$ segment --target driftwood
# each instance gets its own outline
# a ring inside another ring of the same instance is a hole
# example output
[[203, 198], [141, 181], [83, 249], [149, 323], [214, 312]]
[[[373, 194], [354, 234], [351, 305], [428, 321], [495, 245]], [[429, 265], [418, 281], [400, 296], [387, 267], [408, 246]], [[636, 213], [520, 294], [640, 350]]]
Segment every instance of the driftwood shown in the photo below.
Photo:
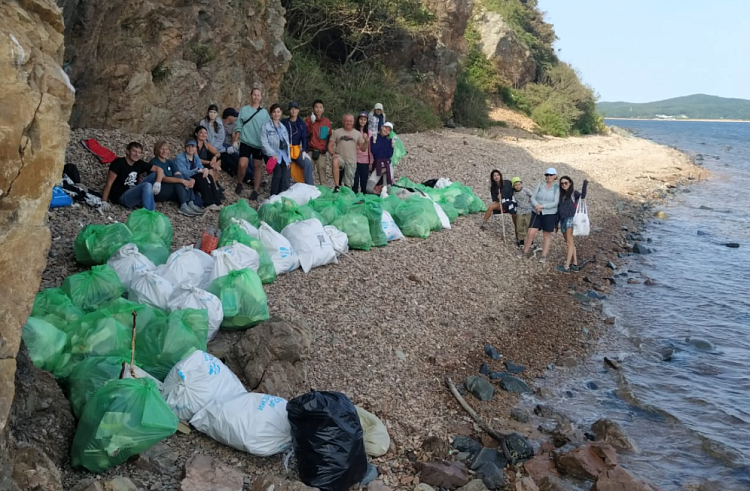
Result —
[[134, 369], [135, 344], [136, 338], [136, 324], [137, 314], [135, 310], [132, 312], [133, 320], [132, 334], [131, 347], [131, 355], [130, 370], [132, 378], [137, 378]]
[[484, 422], [465, 400], [458, 391], [454, 383], [450, 377], [446, 377], [446, 383], [451, 392], [462, 407], [481, 428], [484, 431], [500, 443], [504, 455], [507, 461], [512, 465], [516, 464], [516, 460], [511, 455], [508, 449], [506, 439], [507, 434], [500, 433], [492, 428]]

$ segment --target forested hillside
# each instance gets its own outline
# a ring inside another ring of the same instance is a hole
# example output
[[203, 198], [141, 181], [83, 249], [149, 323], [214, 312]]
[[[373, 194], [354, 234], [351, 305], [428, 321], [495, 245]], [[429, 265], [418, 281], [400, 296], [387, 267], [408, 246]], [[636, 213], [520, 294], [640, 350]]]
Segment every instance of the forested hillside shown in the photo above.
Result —
[[750, 100], [720, 97], [702, 94], [696, 94], [647, 103], [609, 102], [600, 102], [597, 106], [600, 113], [607, 117], [634, 118], [654, 118], [658, 115], [672, 116], [676, 118], [705, 119], [735, 119], [750, 120]]

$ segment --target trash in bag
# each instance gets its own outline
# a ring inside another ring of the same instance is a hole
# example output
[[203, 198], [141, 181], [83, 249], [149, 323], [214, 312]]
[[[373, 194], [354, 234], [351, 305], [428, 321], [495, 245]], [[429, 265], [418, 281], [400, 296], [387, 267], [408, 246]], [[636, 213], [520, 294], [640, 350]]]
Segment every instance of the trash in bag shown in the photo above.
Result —
[[235, 241], [232, 245], [228, 245], [217, 249], [212, 252], [212, 256], [214, 260], [214, 267], [209, 277], [209, 287], [211, 282], [217, 278], [225, 275], [230, 271], [243, 269], [247, 268], [257, 272], [260, 265], [260, 256], [254, 249], [244, 244]]
[[280, 233], [289, 240], [299, 258], [301, 267], [306, 274], [310, 269], [332, 263], [337, 264], [338, 260], [330, 238], [325, 231], [321, 222], [317, 219], [308, 219], [288, 225]]
[[142, 208], [132, 212], [129, 216], [126, 225], [134, 235], [149, 232], [158, 235], [169, 250], [173, 241], [173, 227], [168, 217], [157, 211], [150, 211], [144, 208]]
[[65, 352], [66, 345], [68, 341], [68, 335], [64, 332], [45, 320], [29, 317], [23, 328], [22, 334], [22, 338], [28, 350], [29, 356], [33, 364], [40, 369], [49, 371], [56, 375], [67, 365], [70, 358], [70, 354]]
[[76, 418], [80, 418], [86, 403], [93, 397], [97, 390], [113, 380], [118, 380], [123, 369], [123, 363], [130, 362], [130, 353], [124, 350], [104, 356], [95, 356], [87, 358], [77, 363], [66, 380], [71, 408]]
[[275, 269], [277, 275], [289, 272], [299, 267], [299, 260], [289, 240], [262, 221], [259, 229], [259, 239], [268, 253], [270, 258], [274, 265]]
[[168, 405], [181, 421], [189, 422], [195, 414], [215, 400], [224, 403], [236, 396], [247, 392], [237, 376], [217, 358], [203, 351], [195, 351], [172, 368], [164, 381], [164, 390], [163, 395]]
[[135, 244], [138, 248], [139, 252], [148, 258], [157, 266], [164, 264], [167, 260], [170, 254], [170, 245], [165, 243], [158, 234], [147, 231], [143, 231], [138, 233], [134, 233], [129, 242]]
[[258, 216], [258, 212], [250, 206], [249, 202], [245, 199], [239, 199], [235, 204], [226, 206], [220, 211], [219, 218], [219, 227], [222, 231], [233, 223], [231, 220], [233, 218], [245, 220], [255, 227], [259, 227], [260, 223]]
[[104, 356], [125, 351], [129, 352], [131, 348], [132, 336], [132, 314], [129, 320], [115, 317], [108, 309], [103, 308], [86, 315], [73, 327], [69, 335], [69, 350], [71, 357], [69, 365], [66, 369], [66, 376], [80, 360], [90, 356]]
[[277, 228], [278, 224], [279, 217], [281, 212], [282, 202], [270, 203], [267, 202], [261, 205], [258, 210], [259, 221], [265, 222], [275, 229]]
[[440, 206], [448, 218], [450, 223], [452, 223], [458, 218], [459, 214], [455, 207], [442, 195], [437, 201]]
[[132, 456], [142, 452], [176, 432], [178, 424], [178, 419], [162, 398], [154, 382], [148, 379], [122, 379], [109, 382], [98, 390], [85, 406], [74, 437], [71, 452], [71, 462], [74, 468], [83, 467], [92, 472], [101, 472], [111, 467], [124, 463]]
[[219, 247], [223, 247], [233, 245], [235, 241], [245, 245], [251, 248], [257, 252], [259, 256], [259, 266], [256, 271], [264, 284], [269, 284], [276, 280], [276, 269], [268, 253], [262, 243], [257, 239], [252, 238], [235, 224], [234, 224], [225, 229], [219, 242]]
[[91, 311], [96, 309], [100, 306], [122, 296], [126, 291], [114, 270], [106, 265], [93, 266], [91, 270], [68, 276], [63, 282], [61, 287], [63, 292], [71, 299], [72, 303], [86, 311]]
[[281, 207], [274, 222], [266, 222], [273, 228], [278, 231], [282, 230], [283, 228], [292, 223], [312, 218], [323, 219], [313, 209], [308, 206], [301, 206], [289, 199], [283, 198], [280, 204], [276, 204]]
[[269, 456], [283, 452], [291, 446], [291, 438], [290, 425], [287, 416], [287, 401], [283, 398], [257, 393], [242, 393], [228, 400], [216, 399], [194, 415], [190, 422], [193, 427], [216, 440], [236, 449], [258, 456]]
[[128, 293], [128, 299], [135, 302], [149, 305], [163, 310], [167, 310], [170, 297], [172, 296], [174, 288], [173, 284], [160, 276], [154, 271], [145, 270], [136, 274], [131, 283]]
[[401, 202], [399, 198], [395, 196], [389, 196], [383, 199], [382, 199], [380, 204], [384, 211], [387, 211], [392, 216], [396, 208]]
[[363, 438], [363, 430], [355, 406], [344, 394], [336, 392], [312, 391], [288, 401], [287, 410], [291, 430], [293, 449], [298, 463], [300, 480], [309, 486], [318, 488], [322, 491], [343, 491], [362, 480], [367, 470], [368, 463]]
[[373, 414], [358, 406], [355, 406], [363, 431], [363, 437], [365, 450], [368, 456], [379, 457], [386, 454], [390, 447], [390, 438], [385, 426], [379, 418]]
[[136, 321], [136, 328], [138, 332], [145, 328], [152, 322], [160, 318], [166, 317], [169, 313], [164, 310], [150, 306], [152, 305], [139, 303], [123, 298], [119, 298], [102, 306], [101, 309], [105, 309], [110, 315], [114, 319], [120, 323], [132, 329], [133, 321], [132, 313], [135, 311], [137, 316]]
[[381, 225], [384, 232], [388, 241], [396, 240], [405, 238], [392, 216], [389, 212], [384, 209], [383, 211]]
[[147, 378], [153, 381], [162, 395], [163, 397], [163, 383], [136, 365], [130, 365], [130, 363], [124, 363], [122, 366], [122, 370], [120, 378], [124, 379], [129, 378], [134, 379], [138, 379]]
[[338, 229], [332, 225], [327, 225], [323, 227], [330, 239], [337, 254], [345, 254], [349, 251], [348, 242], [348, 238], [346, 234]]
[[220, 328], [223, 318], [223, 311], [221, 302], [218, 297], [202, 289], [188, 285], [180, 285], [175, 288], [172, 296], [169, 301], [169, 307], [170, 311], [179, 310], [188, 308], [197, 309], [203, 309], [207, 310], [209, 327], [207, 335], [207, 341], [212, 340]]
[[303, 183], [295, 183], [287, 190], [276, 195], [270, 196], [267, 202], [272, 203], [280, 202], [284, 198], [289, 199], [301, 206], [308, 204], [308, 202], [321, 196], [321, 191], [316, 186]]
[[337, 195], [333, 195], [323, 197], [313, 200], [308, 203], [308, 206], [319, 214], [321, 222], [325, 225], [330, 225], [334, 220], [348, 211], [349, 203], [344, 200], [339, 199]]
[[73, 304], [69, 297], [59, 288], [48, 288], [36, 294], [31, 314], [33, 317], [45, 320], [64, 332], [68, 332], [68, 326], [78, 321], [84, 315], [84, 311], [79, 307]]
[[440, 230], [442, 227], [440, 220], [430, 200], [415, 195], [401, 202], [397, 208], [393, 216], [402, 233], [407, 236], [428, 238], [431, 230]]
[[395, 140], [393, 150], [393, 154], [391, 158], [391, 165], [396, 166], [400, 161], [404, 157], [408, 154], [402, 141], [400, 138], [398, 138], [395, 132], [391, 132], [391, 138]]
[[188, 309], [174, 310], [166, 317], [159, 318], [150, 323], [145, 329], [137, 332], [136, 340], [135, 357], [137, 365], [162, 382], [173, 367], [180, 361], [197, 350], [206, 351], [208, 324], [208, 314], [206, 310]]
[[157, 271], [158, 274], [174, 285], [186, 285], [204, 288], [209, 284], [209, 277], [214, 267], [214, 261], [212, 257], [204, 252], [191, 246], [185, 246], [172, 253], [164, 264]]
[[144, 255], [140, 253], [137, 246], [131, 242], [123, 246], [114, 253], [106, 263], [115, 271], [124, 287], [129, 288], [134, 276], [137, 272], [156, 269], [154, 263]]
[[250, 269], [246, 268], [235, 271], [231, 271], [226, 275], [219, 277], [211, 283], [208, 291], [218, 297], [222, 304], [224, 319], [221, 326], [227, 329], [242, 329], [251, 327], [269, 318], [267, 298], [258, 274]]
[[442, 229], [451, 229], [450, 221], [447, 215], [439, 204], [430, 198], [428, 197], [423, 197], [431, 202], [434, 210], [440, 220], [440, 224]]
[[372, 200], [368, 200], [363, 203], [358, 203], [351, 207], [350, 213], [359, 213], [367, 218], [373, 247], [382, 247], [387, 245], [388, 241], [382, 227], [382, 214], [383, 210], [380, 204]]
[[74, 243], [75, 256], [78, 263], [89, 266], [106, 263], [110, 256], [121, 247], [130, 241], [132, 233], [125, 224], [119, 223], [114, 223], [106, 225], [88, 225], [78, 233]]
[[372, 241], [369, 223], [366, 217], [358, 213], [351, 212], [339, 217], [331, 224], [347, 235], [349, 247], [353, 249], [369, 250], [372, 246]]
[[246, 220], [242, 219], [232, 218], [230, 224], [236, 224], [240, 226], [246, 233], [252, 237], [258, 239], [259, 237], [258, 228], [254, 226]]

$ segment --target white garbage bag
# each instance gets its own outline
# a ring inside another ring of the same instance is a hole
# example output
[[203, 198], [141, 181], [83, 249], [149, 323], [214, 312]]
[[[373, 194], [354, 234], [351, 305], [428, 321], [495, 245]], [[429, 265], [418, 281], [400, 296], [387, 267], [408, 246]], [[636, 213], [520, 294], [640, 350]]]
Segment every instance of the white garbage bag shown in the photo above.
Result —
[[373, 414], [367, 411], [359, 406], [355, 406], [363, 431], [363, 439], [366, 453], [370, 456], [375, 457], [379, 457], [386, 454], [390, 447], [390, 437], [385, 426], [379, 418]]
[[323, 227], [330, 238], [333, 244], [334, 249], [337, 254], [344, 254], [349, 251], [348, 240], [348, 236], [343, 232], [334, 226], [332, 225], [328, 225]]
[[239, 225], [241, 229], [242, 229], [252, 237], [252, 238], [259, 239], [259, 233], [258, 229], [249, 222], [243, 219], [238, 219], [234, 217], [231, 219], [232, 223]]
[[165, 378], [163, 395], [166, 402], [180, 420], [188, 422], [193, 418], [195, 414], [214, 401], [223, 403], [247, 391], [235, 374], [218, 359], [208, 353], [201, 351], [196, 351], [175, 365]]
[[185, 246], [172, 253], [164, 264], [157, 269], [157, 273], [175, 285], [188, 285], [203, 288], [207, 287], [209, 278], [214, 266], [214, 261], [212, 257], [203, 251], [192, 246]]
[[275, 267], [277, 276], [292, 271], [300, 266], [299, 259], [291, 244], [288, 239], [276, 231], [265, 222], [261, 222], [259, 230], [259, 239], [268, 253]]
[[223, 310], [221, 300], [214, 295], [200, 288], [189, 285], [179, 285], [175, 288], [168, 305], [170, 311], [180, 310], [189, 308], [196, 309], [206, 309], [208, 313], [208, 318], [209, 328], [207, 337], [207, 341], [212, 340], [218, 331], [223, 320]]
[[384, 209], [383, 211], [381, 223], [382, 228], [386, 236], [388, 241], [396, 240], [405, 238], [403, 234], [390, 213]]
[[312, 268], [332, 263], [338, 264], [336, 253], [331, 240], [327, 233], [326, 233], [320, 220], [313, 218], [289, 224], [280, 233], [288, 239], [297, 254], [299, 258], [302, 269], [306, 274]]
[[258, 393], [245, 393], [228, 400], [215, 400], [196, 414], [189, 422], [193, 427], [220, 442], [237, 449], [259, 456], [269, 456], [283, 452], [291, 447], [291, 430], [286, 409], [287, 401], [282, 398]]
[[129, 288], [135, 274], [141, 271], [154, 270], [155, 266], [153, 262], [144, 255], [139, 252], [138, 247], [134, 244], [131, 243], [124, 245], [113, 254], [107, 262], [107, 265], [111, 267], [116, 273], [121, 282], [125, 288]]
[[452, 183], [453, 182], [449, 179], [445, 178], [439, 178], [436, 183], [434, 187], [436, 188], [434, 189], [442, 189], [447, 187], [451, 185]]
[[318, 198], [321, 194], [320, 190], [318, 190], [316, 186], [303, 183], [295, 183], [287, 190], [276, 195], [271, 196], [265, 203], [273, 203], [280, 202], [284, 198], [290, 199], [296, 202], [300, 206], [306, 205], [310, 200]]
[[258, 253], [250, 247], [235, 241], [234, 244], [215, 249], [211, 254], [214, 259], [214, 267], [209, 279], [209, 284], [213, 282], [216, 278], [223, 276], [234, 270], [249, 268], [256, 272], [258, 271], [260, 264], [260, 258]]
[[140, 271], [132, 281], [128, 293], [128, 299], [135, 302], [149, 305], [164, 310], [168, 310], [168, 303], [173, 293], [174, 287], [172, 283], [160, 276], [155, 271]]

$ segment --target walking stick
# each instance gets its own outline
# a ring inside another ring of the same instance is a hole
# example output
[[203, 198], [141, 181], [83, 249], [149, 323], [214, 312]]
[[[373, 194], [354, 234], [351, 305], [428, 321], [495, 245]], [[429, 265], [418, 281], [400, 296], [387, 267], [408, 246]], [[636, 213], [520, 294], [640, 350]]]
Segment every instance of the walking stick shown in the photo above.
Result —
[[503, 207], [502, 202], [500, 202], [501, 208], [501, 217], [503, 236], [503, 241], [507, 243], [506, 230], [505, 221], [504, 217], [505, 213]]

